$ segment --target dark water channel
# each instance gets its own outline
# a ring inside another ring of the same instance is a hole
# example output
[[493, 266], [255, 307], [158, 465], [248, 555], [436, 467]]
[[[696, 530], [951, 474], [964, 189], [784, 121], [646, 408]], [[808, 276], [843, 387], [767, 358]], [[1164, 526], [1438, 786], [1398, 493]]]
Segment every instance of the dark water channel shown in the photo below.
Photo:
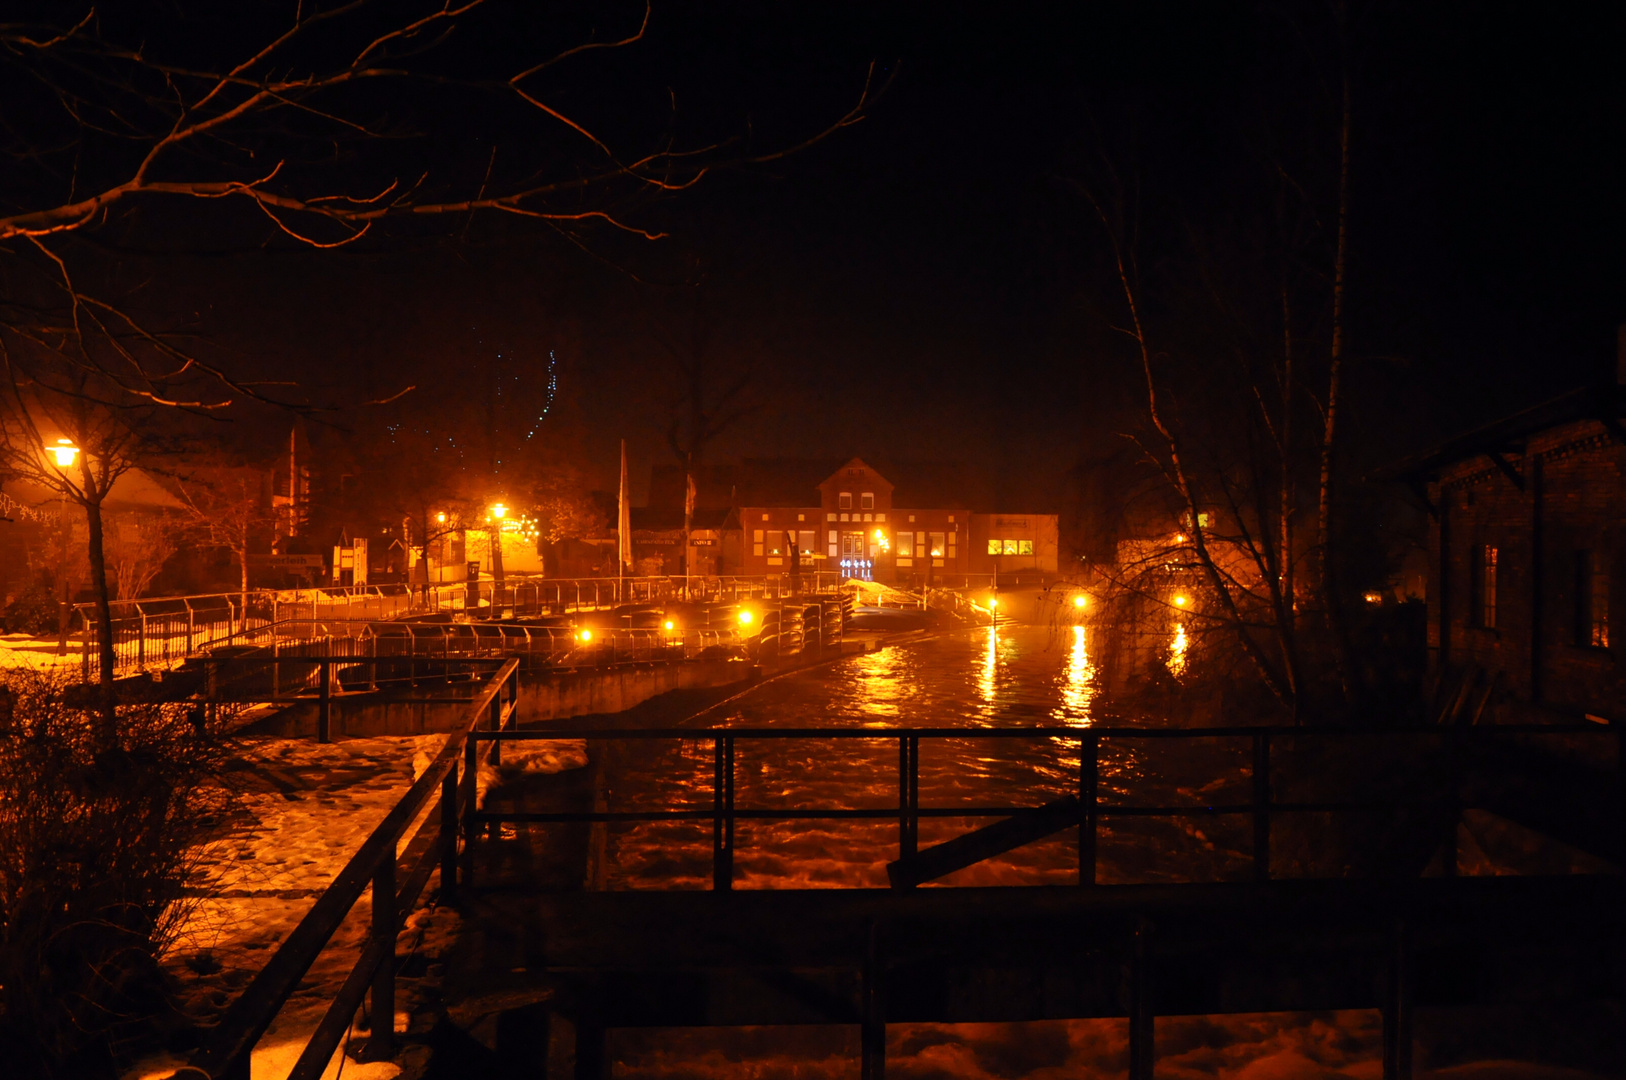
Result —
[[[1100, 694], [1086, 626], [1007, 625], [903, 643], [768, 682], [696, 721], [708, 726], [858, 729], [866, 727], [929, 726], [976, 729], [1033, 727], [1168, 726], [1160, 717], [1117, 714]], [[741, 740], [736, 741], [736, 806], [743, 809], [896, 808], [899, 798], [897, 740]], [[920, 743], [919, 799], [921, 807], [1034, 806], [1079, 790], [1080, 743], [1070, 738], [929, 738]], [[739, 821], [736, 837], [735, 888], [885, 887], [885, 864], [899, 855], [899, 827], [892, 821]], [[1249, 799], [1250, 753], [1246, 739], [1106, 740], [1101, 741], [1098, 798], [1104, 803], [1175, 806], [1244, 803]], [[1103, 883], [1245, 879], [1251, 869], [1247, 816], [1230, 817], [1121, 819], [1100, 825], [1096, 876]], [[710, 807], [714, 758], [710, 739], [674, 743], [613, 743], [605, 760], [608, 809], [621, 811]], [[707, 888], [711, 879], [710, 821], [624, 825], [612, 829], [607, 848], [610, 888]], [[1079, 880], [1078, 828], [942, 878], [937, 885], [1071, 884]], [[959, 816], [921, 819], [919, 841], [923, 848], [993, 820]]]

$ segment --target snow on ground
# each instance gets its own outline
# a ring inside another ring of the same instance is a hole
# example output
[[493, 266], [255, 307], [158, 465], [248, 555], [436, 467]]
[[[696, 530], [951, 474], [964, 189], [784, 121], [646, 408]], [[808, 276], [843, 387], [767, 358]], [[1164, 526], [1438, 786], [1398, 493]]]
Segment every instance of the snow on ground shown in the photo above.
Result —
[[59, 643], [56, 637], [40, 637], [19, 633], [0, 634], [0, 669], [21, 668], [36, 670], [48, 670], [58, 668], [67, 668], [81, 663], [82, 659], [77, 642], [70, 642], [66, 653], [59, 655]]
[[[414, 760], [425, 765], [445, 743], [445, 734], [343, 740], [330, 744], [265, 737], [244, 737], [223, 782], [237, 792], [240, 807], [229, 829], [203, 853], [192, 883], [197, 902], [165, 964], [178, 983], [181, 1010], [203, 1024], [213, 1023], [280, 945], [369, 834], [408, 789], [414, 777]], [[370, 896], [365, 892], [256, 1048], [252, 1066], [254, 1079], [285, 1076], [365, 944], [371, 917]], [[408, 917], [398, 945], [398, 954], [436, 960], [457, 931], [455, 911], [420, 907]], [[346, 1061], [343, 1076], [357, 1080], [383, 1080], [401, 1074], [398, 1062], [361, 1063]], [[416, 979], [402, 977], [397, 992], [397, 1029], [403, 1029], [415, 1002]], [[183, 1061], [169, 1057], [142, 1062], [126, 1079], [166, 1076]], [[337, 1054], [326, 1075], [337, 1074]]]

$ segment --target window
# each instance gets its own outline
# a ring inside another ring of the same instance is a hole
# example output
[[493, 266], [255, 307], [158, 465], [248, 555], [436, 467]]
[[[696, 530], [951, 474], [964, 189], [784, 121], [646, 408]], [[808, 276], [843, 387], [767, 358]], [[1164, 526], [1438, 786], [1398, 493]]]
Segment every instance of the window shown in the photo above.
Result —
[[899, 532], [896, 538], [898, 558], [913, 558], [915, 549], [913, 532]]
[[929, 534], [930, 540], [930, 545], [929, 549], [931, 557], [936, 558], [942, 558], [944, 554], [946, 546], [945, 541], [945, 533], [939, 532], [932, 532]]
[[[828, 555], [832, 558], [837, 557], [839, 552], [838, 543], [838, 532], [835, 530], [828, 530]], [[829, 515], [833, 518], [835, 515]]]
[[779, 557], [785, 555], [785, 532], [774, 530], [768, 534], [766, 555], [773, 557]]
[[1034, 554], [1034, 545], [1031, 539], [1019, 540], [1018, 554], [1030, 556]]
[[840, 492], [838, 496], [838, 508], [844, 510], [850, 510], [852, 506], [852, 492]]
[[872, 510], [874, 507], [874, 492], [863, 492], [861, 495], [861, 509]]
[[764, 530], [753, 530], [753, 556], [764, 556]]
[[988, 542], [988, 554], [993, 555], [1000, 555], [1003, 553], [1002, 542], [997, 539], [990, 539]]
[[1608, 575], [1591, 550], [1580, 550], [1575, 553], [1575, 598], [1576, 602], [1575, 641], [1579, 645], [1606, 649], [1609, 645], [1608, 622]]
[[1491, 545], [1481, 545], [1478, 552], [1476, 601], [1477, 607], [1477, 623], [1481, 628], [1492, 629], [1496, 628], [1498, 548]]
[[815, 533], [811, 531], [798, 531], [797, 549], [801, 555], [810, 556], [814, 554], [815, 548]]

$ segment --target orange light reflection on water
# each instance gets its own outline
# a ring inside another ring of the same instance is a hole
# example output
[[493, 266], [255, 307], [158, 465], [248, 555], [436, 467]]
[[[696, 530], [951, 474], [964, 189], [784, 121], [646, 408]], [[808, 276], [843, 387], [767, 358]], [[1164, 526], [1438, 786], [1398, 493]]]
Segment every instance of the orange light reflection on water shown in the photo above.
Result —
[[1170, 673], [1177, 677], [1183, 675], [1186, 671], [1188, 659], [1189, 641], [1183, 624], [1176, 624], [1175, 634], [1171, 643], [1166, 665]]
[[1086, 628], [1080, 624], [1070, 628], [1072, 636], [1066, 666], [1057, 681], [1061, 701], [1051, 714], [1054, 718], [1065, 723], [1087, 725], [1093, 722], [1092, 705], [1097, 693], [1095, 682], [1096, 669], [1088, 653]]
[[999, 664], [999, 641], [997, 625], [987, 627], [986, 645], [983, 660], [978, 680], [978, 690], [983, 701], [990, 705], [994, 705], [997, 688], [997, 679]]

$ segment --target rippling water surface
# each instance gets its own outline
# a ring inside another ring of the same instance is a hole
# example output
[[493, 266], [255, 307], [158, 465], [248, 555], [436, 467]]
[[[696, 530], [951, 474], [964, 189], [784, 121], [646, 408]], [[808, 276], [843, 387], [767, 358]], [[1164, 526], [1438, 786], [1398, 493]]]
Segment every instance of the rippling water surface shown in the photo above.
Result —
[[[1167, 726], [1160, 718], [1117, 714], [1101, 693], [1087, 626], [1009, 626], [968, 631], [893, 646], [771, 681], [700, 718], [703, 724], [746, 728], [934, 726], [979, 729], [1049, 726]], [[736, 739], [736, 807], [743, 809], [898, 807], [898, 740]], [[921, 807], [1034, 806], [1079, 790], [1080, 742], [1066, 737], [992, 738], [922, 738], [919, 782]], [[877, 887], [886, 885], [885, 864], [898, 856], [899, 826], [892, 821], [739, 821], [736, 835], [735, 888]], [[1238, 740], [1141, 740], [1103, 739], [1098, 783], [1101, 802], [1167, 806], [1245, 802], [1248, 790], [1247, 748]], [[1120, 818], [1101, 825], [1096, 876], [1102, 882], [1242, 879], [1248, 870], [1246, 818]], [[605, 762], [610, 810], [711, 807], [712, 747], [710, 739], [677, 744], [613, 743]], [[707, 822], [617, 826], [609, 836], [610, 888], [706, 888], [711, 880], [711, 824]], [[1068, 884], [1079, 880], [1079, 830], [1074, 828], [941, 879], [941, 885]], [[923, 849], [994, 819], [959, 816], [921, 819], [919, 843]]]

